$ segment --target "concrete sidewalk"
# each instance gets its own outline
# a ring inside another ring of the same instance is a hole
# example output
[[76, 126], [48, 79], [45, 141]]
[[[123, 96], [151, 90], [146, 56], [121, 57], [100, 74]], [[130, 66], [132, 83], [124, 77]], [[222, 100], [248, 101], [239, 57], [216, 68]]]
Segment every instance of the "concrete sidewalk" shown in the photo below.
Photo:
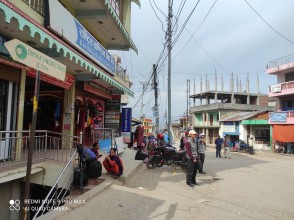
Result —
[[[58, 218], [73, 210], [87, 204], [90, 200], [98, 195], [102, 191], [107, 188], [113, 183], [120, 185], [124, 184], [126, 181], [135, 171], [143, 162], [139, 160], [135, 160], [136, 150], [126, 148], [124, 152], [119, 155], [123, 162], [124, 168], [124, 172], [122, 176], [117, 179], [112, 178], [106, 171], [103, 166], [102, 173], [98, 180], [104, 181], [98, 185], [93, 187], [84, 193], [76, 197], [70, 197], [72, 203], [68, 203], [56, 211], [51, 211], [37, 218], [38, 219], [53, 219]], [[103, 155], [99, 160], [102, 162], [107, 154], [103, 154]], [[73, 200], [78, 202], [73, 202]], [[85, 204], [83, 202], [81, 201], [85, 201]], [[87, 187], [84, 188], [87, 189]]]

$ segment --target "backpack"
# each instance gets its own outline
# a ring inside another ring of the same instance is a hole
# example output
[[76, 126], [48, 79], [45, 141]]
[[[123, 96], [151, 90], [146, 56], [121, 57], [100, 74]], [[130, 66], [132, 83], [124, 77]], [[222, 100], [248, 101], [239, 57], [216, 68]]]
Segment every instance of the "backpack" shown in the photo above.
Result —
[[83, 151], [83, 158], [87, 161], [89, 161], [95, 159], [96, 157], [95, 153], [90, 149], [88, 149], [84, 148]]

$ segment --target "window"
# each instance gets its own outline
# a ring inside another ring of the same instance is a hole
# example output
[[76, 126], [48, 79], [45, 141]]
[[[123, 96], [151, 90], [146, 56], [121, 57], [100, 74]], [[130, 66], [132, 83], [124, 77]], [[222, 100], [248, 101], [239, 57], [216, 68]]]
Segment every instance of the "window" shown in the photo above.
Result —
[[289, 73], [285, 74], [285, 82], [287, 82], [294, 81], [294, 72]]

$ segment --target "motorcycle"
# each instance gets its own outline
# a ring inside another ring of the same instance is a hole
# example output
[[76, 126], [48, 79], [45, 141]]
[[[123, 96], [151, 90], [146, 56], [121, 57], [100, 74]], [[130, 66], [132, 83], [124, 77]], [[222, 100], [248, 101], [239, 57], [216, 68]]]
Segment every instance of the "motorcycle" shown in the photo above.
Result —
[[254, 154], [254, 149], [244, 142], [245, 141], [240, 140], [240, 147], [239, 151], [245, 153]]
[[186, 171], [187, 167], [186, 151], [178, 151], [175, 147], [169, 146], [160, 146], [155, 150], [153, 155], [149, 157], [149, 159], [146, 164], [146, 165], [148, 169], [153, 169], [157, 167], [161, 167], [164, 165], [168, 165], [168, 166], [172, 165], [176, 168], [177, 166], [181, 167], [183, 171]]

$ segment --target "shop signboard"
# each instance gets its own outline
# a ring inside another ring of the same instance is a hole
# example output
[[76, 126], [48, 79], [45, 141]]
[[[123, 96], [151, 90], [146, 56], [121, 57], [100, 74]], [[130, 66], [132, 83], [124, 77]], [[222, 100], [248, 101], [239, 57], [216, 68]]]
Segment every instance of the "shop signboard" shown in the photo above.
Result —
[[[67, 73], [66, 73], [64, 81], [59, 80], [49, 75], [43, 74], [42, 73], [41, 78], [40, 76], [41, 81], [57, 86], [61, 88], [68, 89], [66, 90], [70, 89], [75, 79], [75, 77]], [[36, 71], [34, 69], [30, 69], [32, 70], [27, 71], [27, 75], [34, 78], [36, 77]]]
[[236, 128], [234, 123], [232, 122], [224, 122], [223, 127], [223, 132], [228, 132], [232, 133], [236, 132]]
[[275, 93], [280, 92], [281, 92], [282, 89], [281, 84], [277, 84], [275, 85], [271, 85], [271, 92]]
[[287, 120], [287, 113], [285, 112], [271, 112], [270, 115], [270, 121], [273, 122], [286, 122]]
[[46, 55], [31, 47], [25, 44], [16, 38], [5, 43], [5, 45], [10, 54], [13, 59], [34, 69], [63, 81], [65, 80], [65, 78], [66, 66], [59, 62]]
[[49, 23], [47, 24], [48, 28], [55, 32], [64, 38], [72, 45], [79, 49], [88, 56], [95, 62], [106, 69], [113, 73], [115, 72], [115, 62], [114, 58], [92, 35], [84, 26], [80, 24], [78, 20], [74, 18], [74, 17], [70, 12], [66, 10], [62, 4], [57, 0], [48, 1], [49, 5], [49, 9], [50, 17]]
[[131, 139], [131, 130], [132, 112], [132, 108], [122, 108], [122, 118], [121, 129], [124, 143], [130, 143]]

